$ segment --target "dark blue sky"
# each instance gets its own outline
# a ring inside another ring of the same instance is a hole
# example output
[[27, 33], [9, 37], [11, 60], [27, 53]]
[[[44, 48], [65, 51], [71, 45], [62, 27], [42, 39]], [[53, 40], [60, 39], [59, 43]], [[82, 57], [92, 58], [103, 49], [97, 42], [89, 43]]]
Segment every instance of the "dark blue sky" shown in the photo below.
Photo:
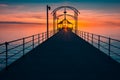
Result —
[[120, 4], [120, 0], [0, 0], [0, 3], [46, 3], [51, 2], [52, 3], [65, 2], [79, 2], [92, 3], [118, 3], [119, 2]]

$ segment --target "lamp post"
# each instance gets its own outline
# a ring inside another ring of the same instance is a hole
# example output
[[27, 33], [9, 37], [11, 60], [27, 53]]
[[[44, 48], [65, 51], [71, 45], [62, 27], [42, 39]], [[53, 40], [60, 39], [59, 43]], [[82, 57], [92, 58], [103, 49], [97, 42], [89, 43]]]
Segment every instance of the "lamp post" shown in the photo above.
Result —
[[49, 38], [49, 19], [48, 12], [51, 8], [51, 7], [47, 5], [46, 8], [47, 12], [46, 10], [47, 14], [46, 12], [47, 18], [47, 38]]

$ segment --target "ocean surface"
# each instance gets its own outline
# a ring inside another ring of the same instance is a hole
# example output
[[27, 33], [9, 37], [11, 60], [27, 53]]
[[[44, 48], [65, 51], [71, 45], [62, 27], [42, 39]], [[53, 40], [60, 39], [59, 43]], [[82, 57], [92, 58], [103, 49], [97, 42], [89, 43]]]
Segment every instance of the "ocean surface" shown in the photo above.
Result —
[[[40, 33], [45, 32], [46, 32], [46, 25], [32, 24], [0, 24], [0, 43], [3, 43], [7, 41], [7, 42], [18, 39], [29, 36]], [[86, 27], [81, 26], [77, 28], [79, 29], [79, 30], [91, 33], [97, 34], [108, 37], [108, 38], [110, 37], [114, 39], [120, 40], [120, 27], [118, 26], [103, 26], [97, 27], [99, 26]], [[111, 46], [111, 51], [112, 51], [120, 55], [120, 46], [120, 42], [112, 40], [111, 39], [111, 43], [113, 46]], [[108, 39], [104, 39], [100, 38], [104, 41], [107, 42], [107, 44], [101, 43], [101, 46], [104, 46], [104, 48], [100, 47], [100, 50], [104, 52], [108, 55], [108, 43]], [[0, 70], [5, 67], [5, 61], [6, 57], [4, 52], [3, 54], [0, 54]], [[9, 60], [8, 64], [10, 64], [22, 56], [23, 56], [23, 52], [18, 52], [20, 53], [10, 58], [9, 58], [8, 62]], [[23, 49], [23, 46], [22, 46], [20, 47], [19, 47], [15, 49], [8, 52], [8, 57], [12, 55], [14, 55], [14, 53], [18, 53], [16, 52]], [[119, 62], [120, 62], [120, 56], [118, 56], [114, 54], [111, 52], [110, 51], [111, 57]], [[20, 43], [22, 43], [22, 40], [21, 42], [13, 43], [14, 44], [9, 44], [9, 48], [11, 48], [19, 44]], [[5, 50], [5, 45], [1, 46], [0, 47], [0, 52], [6, 51]], [[32, 50], [32, 47], [31, 47], [26, 50], [25, 49], [25, 54], [31, 50]], [[27, 43], [26, 47], [32, 45], [32, 42], [28, 44]], [[98, 44], [92, 44], [96, 47], [98, 47]], [[50, 25], [49, 30], [52, 30], [52, 28]], [[118, 47], [119, 47], [119, 50], [118, 48], [114, 48], [114, 46]], [[95, 39], [94, 42], [98, 43]], [[36, 47], [39, 44], [35, 44]], [[4, 61], [2, 64], [1, 61], [4, 60]], [[96, 38], [98, 38], [97, 35]], [[38, 43], [37, 40], [36, 43]], [[92, 42], [90, 41], [89, 41], [90, 43]], [[10, 46], [11, 45], [13, 46]]]
[[0, 43], [5, 43], [3, 42], [14, 40], [25, 37], [40, 33], [47, 31], [46, 30], [46, 26], [45, 25], [33, 24], [0, 24]]
[[[30, 36], [36, 34], [41, 33], [46, 31], [46, 25], [32, 24], [0, 24], [0, 43], [4, 43], [4, 42], [13, 40], [21, 38], [28, 36]], [[120, 26], [95, 26], [87, 27], [79, 26], [79, 30], [88, 32], [101, 35], [109, 37], [120, 40]], [[52, 27], [50, 26], [49, 30], [52, 30]]]

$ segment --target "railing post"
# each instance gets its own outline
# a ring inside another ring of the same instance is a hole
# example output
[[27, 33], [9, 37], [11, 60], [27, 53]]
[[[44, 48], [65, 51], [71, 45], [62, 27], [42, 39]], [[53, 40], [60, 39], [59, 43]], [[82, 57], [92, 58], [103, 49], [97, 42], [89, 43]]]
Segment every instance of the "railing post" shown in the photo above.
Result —
[[78, 31], [79, 33], [79, 37], [81, 37], [81, 33], [82, 32]]
[[92, 46], [93, 44], [93, 33], [92, 35]]
[[50, 39], [50, 31], [48, 31], [49, 35], [48, 39], [49, 37]]
[[82, 36], [82, 30], [81, 32], [81, 38]]
[[50, 36], [51, 38], [52, 31], [50, 31]]
[[98, 35], [98, 49], [100, 49], [100, 35]]
[[82, 32], [82, 39], [83, 37], [83, 30]]
[[80, 32], [80, 38], [82, 35], [80, 30]]
[[81, 38], [81, 31], [79, 31], [79, 34]]
[[88, 34], [90, 33], [87, 33], [87, 40], [89, 43], [89, 35]]
[[46, 32], [45, 31], [44, 37], [45, 35], [45, 41], [47, 37]]
[[25, 38], [23, 38], [23, 57], [25, 53]]
[[50, 32], [50, 36], [48, 37], [51, 37], [51, 30]]
[[44, 40], [44, 33], [42, 33], [42, 43]]
[[108, 50], [108, 55], [110, 56], [111, 44], [111, 38], [107, 38], [109, 39], [108, 44], [109, 45]]
[[34, 49], [34, 34], [32, 37], [32, 41], [33, 43], [32, 44]]
[[84, 39], [84, 33], [82, 31], [82, 35], [83, 37], [82, 38]]
[[50, 36], [51, 38], [52, 34], [53, 31], [50, 32]]
[[50, 32], [50, 38], [51, 36], [51, 30]]
[[[49, 34], [47, 38], [47, 33], [45, 33], [46, 39], [45, 37], [46, 41], [49, 37]], [[49, 33], [49, 32], [48, 31], [48, 33]]]
[[84, 31], [83, 33], [83, 40], [84, 38]]
[[86, 32], [84, 32], [84, 40], [86, 40]]
[[54, 33], [54, 31], [52, 31], [52, 34], [51, 37]]
[[38, 46], [40, 43], [40, 34], [38, 34]]
[[8, 42], [5, 42], [6, 52], [6, 68], [7, 70], [8, 60]]
[[81, 30], [81, 37], [83, 37], [82, 32]]
[[56, 33], [56, 29], [55, 28], [55, 32], [54, 35]]
[[46, 40], [46, 31], [44, 34], [44, 40]]
[[85, 32], [83, 32], [83, 36], [85, 40]]
[[[48, 30], [48, 34], [50, 34]], [[49, 37], [47, 39], [49, 38]], [[49, 36], [49, 35], [48, 35]]]
[[88, 34], [88, 43], [89, 41], [89, 32]]

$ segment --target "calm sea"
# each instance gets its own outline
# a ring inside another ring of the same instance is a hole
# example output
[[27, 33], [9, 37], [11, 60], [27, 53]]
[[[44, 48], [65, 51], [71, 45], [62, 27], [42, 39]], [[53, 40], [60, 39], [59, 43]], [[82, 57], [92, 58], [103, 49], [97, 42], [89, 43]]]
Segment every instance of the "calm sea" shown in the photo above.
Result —
[[[40, 33], [47, 31], [46, 30], [46, 26], [45, 25], [33, 24], [0, 24], [0, 43], [3, 43], [4, 42], [13, 40], [25, 37]], [[51, 27], [50, 28], [51, 30]]]
[[[30, 35], [41, 33], [46, 31], [46, 25], [32, 24], [0, 24], [0, 43], [3, 43], [4, 42], [13, 40], [21, 38], [28, 36], [32, 36]], [[83, 26], [79, 27], [79, 31], [80, 30], [92, 33], [98, 34], [109, 37], [120, 40], [120, 27], [116, 26], [115, 27], [113, 26], [108, 27], [110, 26], [99, 26], [95, 27], [97, 26], [87, 27], [81, 27]], [[52, 28], [53, 27], [50, 27], [50, 31]]]
[[[10, 41], [18, 39], [29, 36], [36, 34], [41, 33], [46, 31], [46, 25], [32, 24], [0, 24], [0, 43], [3, 43], [7, 41]], [[101, 26], [97, 27], [99, 26], [85, 27], [81, 26], [80, 28], [79, 26], [79, 30], [88, 32], [101, 35], [109, 37], [120, 40], [120, 27], [116, 26], [115, 27], [113, 26]], [[23, 53], [21, 51], [20, 54], [17, 55], [9, 59], [9, 64], [13, 62], [17, 59], [21, 57]], [[22, 49], [22, 47], [17, 48], [16, 50], [12, 50], [10, 53], [9, 51], [9, 55], [7, 56], [10, 56], [17, 51]], [[113, 47], [111, 47], [111, 50], [115, 52], [116, 53], [120, 54], [120, 49], [117, 49]], [[6, 58], [5, 53], [4, 54], [0, 54], [0, 61], [5, 60], [4, 61], [5, 61]], [[120, 57], [119, 57], [115, 55], [111, 54], [111, 55], [113, 58], [114, 59], [120, 62]], [[120, 42], [117, 42], [113, 41], [112, 44], [115, 45], [120, 48]], [[3, 62], [3, 63], [0, 62], [0, 70], [5, 67], [5, 63]], [[106, 50], [101, 47], [100, 46], [100, 50], [101, 50], [106, 53], [108, 53], [108, 50]], [[100, 44], [103, 46], [105, 46], [105, 48], [108, 48], [108, 45], [104, 44]], [[25, 51], [26, 53], [32, 49], [31, 46], [29, 49]], [[5, 50], [4, 48], [5, 48], [3, 45], [3, 49], [1, 47], [0, 50], [2, 53], [2, 50]], [[50, 27], [49, 30], [52, 30], [52, 27]], [[104, 40], [107, 41], [108, 43], [108, 40]], [[97, 48], [97, 45], [93, 45], [96, 46]], [[30, 43], [29, 45], [31, 45]], [[9, 47], [10, 49], [10, 46]]]

